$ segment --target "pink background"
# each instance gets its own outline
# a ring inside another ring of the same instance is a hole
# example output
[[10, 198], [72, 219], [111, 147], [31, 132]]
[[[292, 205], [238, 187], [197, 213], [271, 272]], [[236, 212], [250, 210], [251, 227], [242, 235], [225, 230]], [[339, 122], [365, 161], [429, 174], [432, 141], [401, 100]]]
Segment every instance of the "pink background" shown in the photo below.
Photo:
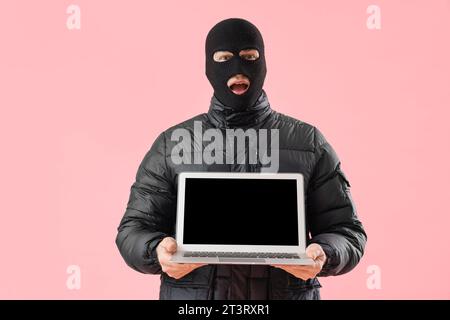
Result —
[[[351, 182], [354, 199], [369, 236], [366, 254], [358, 267], [346, 276], [322, 279], [324, 299], [450, 298], [449, 216], [450, 59], [450, 1], [439, 0], [427, 1], [215, 1], [35, 1], [9, 0], [0, 3], [0, 116], [1, 166], [0, 298], [60, 298], [65, 299], [124, 298], [157, 299], [159, 277], [136, 273], [126, 266], [115, 245], [116, 228], [124, 212], [137, 167], [156, 136], [166, 128], [207, 110], [212, 90], [204, 74], [204, 39], [209, 29], [221, 19], [236, 16], [249, 19], [261, 29], [266, 43], [268, 73], [265, 88], [274, 109], [318, 126], [336, 149]], [[68, 30], [66, 8], [73, 3], [81, 7], [81, 30]], [[366, 9], [371, 3], [381, 7], [381, 30], [368, 30]], [[73, 264], [81, 267], [81, 290], [68, 290], [66, 267]], [[381, 271], [381, 290], [371, 290], [366, 285], [367, 267], [378, 265]]]

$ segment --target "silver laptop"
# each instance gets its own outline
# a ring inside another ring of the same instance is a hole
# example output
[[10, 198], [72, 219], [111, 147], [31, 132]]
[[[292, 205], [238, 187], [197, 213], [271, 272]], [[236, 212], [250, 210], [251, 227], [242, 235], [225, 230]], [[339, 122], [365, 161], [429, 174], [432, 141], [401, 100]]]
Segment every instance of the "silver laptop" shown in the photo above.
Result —
[[236, 264], [287, 264], [310, 265], [315, 262], [305, 256], [306, 243], [303, 176], [299, 174], [281, 173], [242, 173], [220, 172], [184, 172], [179, 175], [178, 188], [176, 239], [178, 248], [171, 261], [179, 263]]

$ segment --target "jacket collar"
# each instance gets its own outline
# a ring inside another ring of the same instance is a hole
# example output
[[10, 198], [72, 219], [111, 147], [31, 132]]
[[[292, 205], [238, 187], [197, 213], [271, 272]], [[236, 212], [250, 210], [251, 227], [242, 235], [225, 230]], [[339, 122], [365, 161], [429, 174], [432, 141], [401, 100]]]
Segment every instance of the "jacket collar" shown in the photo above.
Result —
[[212, 124], [216, 127], [221, 128], [247, 128], [255, 126], [263, 121], [272, 114], [273, 110], [271, 108], [265, 91], [263, 90], [260, 96], [254, 105], [241, 111], [236, 111], [232, 108], [223, 104], [213, 95], [207, 115]]

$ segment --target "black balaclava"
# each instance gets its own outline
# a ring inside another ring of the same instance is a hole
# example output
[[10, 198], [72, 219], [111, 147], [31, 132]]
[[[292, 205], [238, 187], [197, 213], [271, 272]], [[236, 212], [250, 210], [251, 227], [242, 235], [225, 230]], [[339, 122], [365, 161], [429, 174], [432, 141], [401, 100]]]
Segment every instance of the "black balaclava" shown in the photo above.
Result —
[[[214, 90], [214, 94], [219, 101], [223, 104], [237, 110], [243, 110], [254, 105], [261, 94], [266, 74], [266, 65], [264, 53], [264, 44], [260, 31], [251, 23], [243, 19], [231, 18], [222, 21], [216, 24], [209, 32], [206, 39], [205, 51], [206, 53], [206, 75]], [[240, 95], [236, 95], [227, 87], [227, 80], [237, 74], [242, 74], [248, 77], [250, 81], [250, 86], [244, 94]], [[259, 53], [259, 58], [252, 61], [244, 59], [239, 56], [239, 52], [244, 49], [257, 49]], [[216, 51], [229, 51], [233, 53], [233, 57], [227, 61], [219, 62], [214, 61], [213, 56]]]

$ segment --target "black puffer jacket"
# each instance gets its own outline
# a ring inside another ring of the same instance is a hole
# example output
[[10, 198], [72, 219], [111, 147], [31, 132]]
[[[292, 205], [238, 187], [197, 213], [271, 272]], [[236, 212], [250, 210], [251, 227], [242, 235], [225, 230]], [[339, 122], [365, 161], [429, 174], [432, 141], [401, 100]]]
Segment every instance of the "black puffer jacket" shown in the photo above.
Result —
[[[366, 241], [366, 235], [360, 222], [357, 217], [356, 210], [349, 191], [350, 185], [340, 167], [340, 162], [334, 150], [317, 128], [308, 124], [271, 110], [265, 91], [252, 109], [236, 114], [213, 97], [208, 113], [199, 115], [167, 130], [160, 134], [143, 160], [138, 170], [135, 182], [132, 186], [127, 209], [118, 229], [116, 242], [121, 254], [129, 266], [142, 273], [161, 274], [160, 299], [320, 299], [318, 279], [303, 281], [280, 269], [268, 266], [222, 265], [209, 265], [198, 268], [178, 281], [161, 272], [155, 249], [161, 239], [175, 234], [177, 175], [183, 171], [225, 171], [252, 172], [261, 170], [260, 165], [244, 164], [226, 164], [208, 165], [190, 164], [174, 165], [171, 160], [171, 150], [179, 141], [171, 141], [171, 133], [178, 128], [186, 128], [192, 135], [194, 121], [201, 121], [204, 130], [211, 128], [254, 128], [279, 129], [279, 172], [299, 172], [304, 175], [305, 183], [306, 215], [307, 228], [311, 237], [308, 241], [320, 244], [328, 257], [326, 265], [319, 276], [339, 275], [348, 272], [354, 268], [362, 257]], [[210, 214], [214, 214], [213, 207]]]

